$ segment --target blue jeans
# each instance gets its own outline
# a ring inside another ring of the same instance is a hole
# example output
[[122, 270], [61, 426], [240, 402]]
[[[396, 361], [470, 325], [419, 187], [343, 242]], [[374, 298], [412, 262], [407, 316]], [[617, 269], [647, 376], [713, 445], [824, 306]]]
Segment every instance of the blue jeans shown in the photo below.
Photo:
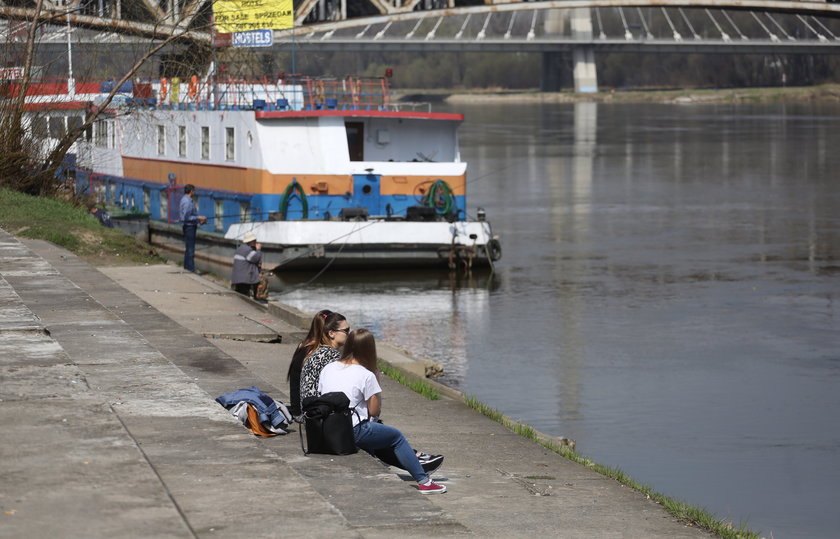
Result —
[[197, 229], [197, 225], [191, 224], [189, 225], [183, 225], [183, 230], [185, 246], [184, 255], [184, 261], [183, 265], [184, 269], [191, 272], [195, 271], [194, 259]]
[[415, 480], [421, 483], [427, 480], [428, 476], [421, 466], [415, 453], [401, 432], [397, 429], [387, 425], [374, 422], [364, 422], [354, 427], [355, 440], [358, 447], [373, 455], [374, 451], [381, 449], [392, 448], [403, 468], [410, 473]]

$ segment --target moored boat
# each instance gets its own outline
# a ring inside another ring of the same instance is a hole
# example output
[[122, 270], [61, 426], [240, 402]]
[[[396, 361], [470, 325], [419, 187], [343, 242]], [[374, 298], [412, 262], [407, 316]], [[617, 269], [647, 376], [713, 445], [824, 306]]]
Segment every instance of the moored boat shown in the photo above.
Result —
[[[185, 82], [164, 79], [125, 85], [116, 99], [74, 147], [71, 156], [75, 186], [106, 204], [149, 214], [152, 243], [177, 250], [182, 248], [178, 206], [185, 184], [196, 186], [198, 212], [209, 219], [199, 232], [198, 258], [229, 259], [231, 246], [247, 232], [255, 233], [265, 252], [266, 265], [294, 268], [321, 267], [327, 262], [337, 267], [447, 265], [452, 268], [488, 265], [501, 256], [500, 246], [481, 210], [471, 220], [467, 213], [467, 166], [460, 158], [457, 134], [463, 115], [432, 112], [429, 107], [393, 103], [386, 78], [319, 79], [282, 76], [258, 81], [226, 80], [210, 84], [195, 77]], [[53, 83], [50, 87], [34, 85], [27, 102], [32, 114], [28, 124], [34, 135], [47, 138], [61, 131], [57, 124], [63, 120], [65, 129], [94, 109], [113, 85]]]

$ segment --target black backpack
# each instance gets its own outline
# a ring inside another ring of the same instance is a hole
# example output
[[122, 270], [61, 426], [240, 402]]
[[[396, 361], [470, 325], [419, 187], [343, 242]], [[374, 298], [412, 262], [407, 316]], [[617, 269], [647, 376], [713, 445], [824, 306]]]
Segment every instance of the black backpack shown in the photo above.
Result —
[[[301, 421], [304, 427], [300, 429], [301, 446], [305, 455], [312, 453], [342, 455], [354, 454], [359, 450], [356, 446], [352, 421], [354, 410], [349, 407], [349, 398], [342, 392], [333, 392], [314, 397], [307, 397], [303, 399]], [[305, 427], [308, 448], [304, 448], [303, 441], [303, 431]]]

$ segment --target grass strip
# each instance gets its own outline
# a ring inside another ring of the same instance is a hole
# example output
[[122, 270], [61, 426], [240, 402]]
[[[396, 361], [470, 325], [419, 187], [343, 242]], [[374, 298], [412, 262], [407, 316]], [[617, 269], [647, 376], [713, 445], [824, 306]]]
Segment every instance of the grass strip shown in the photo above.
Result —
[[90, 262], [159, 263], [163, 261], [149, 245], [143, 243], [117, 229], [110, 229], [102, 226], [89, 212], [66, 201], [47, 197], [30, 196], [8, 188], [0, 187], [0, 227], [13, 235], [49, 241], [74, 253]]
[[401, 371], [380, 360], [378, 364], [379, 369], [388, 377], [405, 386], [430, 400], [440, 400], [440, 394], [432, 385], [420, 380], [407, 376]]
[[702, 528], [726, 539], [759, 539], [759, 535], [747, 529], [744, 522], [736, 527], [730, 522], [718, 519], [704, 509], [696, 507], [656, 492], [649, 486], [637, 482], [620, 469], [601, 465], [565, 446], [552, 441], [532, 427], [512, 420], [497, 410], [488, 406], [472, 396], [465, 396], [464, 402], [470, 407], [516, 433], [527, 438], [560, 455], [621, 483], [642, 493], [648, 498], [661, 505], [671, 514], [682, 522]]

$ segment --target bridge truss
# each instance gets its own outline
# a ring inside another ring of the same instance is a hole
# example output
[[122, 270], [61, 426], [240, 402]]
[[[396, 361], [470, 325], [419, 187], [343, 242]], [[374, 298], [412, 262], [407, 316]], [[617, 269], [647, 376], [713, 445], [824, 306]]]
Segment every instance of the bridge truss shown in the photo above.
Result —
[[[809, 1], [783, 0], [550, 0], [476, 4], [476, 0], [366, 0], [350, 3], [345, 0], [301, 0], [296, 7], [296, 28], [275, 32], [274, 50], [361, 51], [539, 52], [545, 55], [571, 54], [574, 60], [576, 88], [582, 92], [597, 88], [593, 54], [608, 52], [642, 53], [833, 54], [840, 52], [840, 4]], [[210, 42], [210, 0], [40, 0], [42, 9], [38, 11], [43, 41], [59, 43], [72, 26], [74, 42], [100, 46], [168, 39], [177, 34], [182, 42]], [[36, 15], [35, 0], [3, 5], [0, 0], [0, 39], [8, 43], [22, 40], [29, 21]]]

